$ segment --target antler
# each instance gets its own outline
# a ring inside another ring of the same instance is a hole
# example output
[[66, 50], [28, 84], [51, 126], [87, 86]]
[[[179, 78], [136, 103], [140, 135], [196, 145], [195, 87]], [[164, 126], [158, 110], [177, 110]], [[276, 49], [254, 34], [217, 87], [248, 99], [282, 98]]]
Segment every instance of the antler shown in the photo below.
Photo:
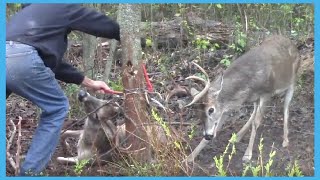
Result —
[[193, 98], [192, 103], [191, 101], [188, 105], [184, 106], [186, 107], [190, 106], [196, 102], [206, 94], [210, 87], [210, 80], [208, 75], [203, 68], [196, 63], [195, 62], [191, 62], [200, 69], [203, 74], [207, 77], [207, 81], [202, 78], [201, 78], [197, 76], [190, 76], [185, 79], [194, 79], [199, 80], [206, 83], [205, 86], [205, 88]]
[[119, 130], [118, 131], [117, 126], [114, 125], [111, 120], [107, 120], [106, 122], [102, 121], [101, 122], [102, 128], [104, 131], [106, 135], [110, 140], [115, 141], [111, 143], [111, 144], [115, 143], [113, 147], [114, 148], [116, 148], [121, 152], [127, 153], [132, 152], [128, 150], [131, 148], [132, 144], [128, 147], [121, 147], [120, 143]]

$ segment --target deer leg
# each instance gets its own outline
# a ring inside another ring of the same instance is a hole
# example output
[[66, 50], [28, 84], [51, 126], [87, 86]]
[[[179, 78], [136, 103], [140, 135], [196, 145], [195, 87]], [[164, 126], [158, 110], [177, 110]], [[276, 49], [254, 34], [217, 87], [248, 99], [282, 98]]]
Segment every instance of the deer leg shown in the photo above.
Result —
[[205, 146], [206, 148], [206, 146], [209, 142], [209, 141], [203, 138], [199, 144], [187, 158], [187, 160], [186, 158], [187, 162], [193, 162], [195, 157], [199, 156], [198, 155]]
[[91, 160], [92, 157], [93, 159], [94, 154], [93, 154], [91, 149], [89, 148], [79, 148], [78, 146], [78, 156], [74, 157], [57, 157], [57, 161], [61, 162], [62, 163], [70, 163], [75, 164], [79, 162], [79, 161], [86, 160]]
[[252, 157], [252, 151], [256, 134], [256, 132], [260, 125], [261, 121], [261, 120], [263, 117], [263, 113], [264, 107], [266, 100], [265, 98], [261, 97], [260, 96], [260, 100], [254, 120], [251, 124], [252, 124], [252, 129], [250, 138], [249, 143], [249, 144], [243, 157], [242, 160], [246, 162], [250, 161]]
[[289, 106], [292, 99], [294, 90], [294, 87], [295, 86], [291, 85], [288, 90], [287, 90], [285, 95], [284, 110], [284, 133], [282, 146], [285, 147], [287, 147], [289, 143], [288, 136], [288, 126], [289, 110]]
[[82, 149], [78, 147], [78, 150], [77, 161], [88, 160], [92, 159], [95, 155], [96, 154], [92, 148], [93, 147], [87, 148], [89, 147], [83, 148]]
[[76, 164], [78, 162], [78, 158], [76, 157], [57, 157], [57, 161], [59, 161], [59, 162], [67, 164], [68, 163]]
[[237, 134], [237, 142], [240, 142], [242, 138], [249, 128], [249, 127], [254, 119], [256, 115], [257, 107], [257, 102], [254, 102], [254, 109], [250, 117], [250, 118], [246, 123]]
[[84, 130], [68, 130], [62, 134], [61, 137], [62, 138], [72, 137], [76, 138], [80, 136], [83, 131]]
[[101, 120], [101, 124], [102, 128], [106, 135], [109, 140], [111, 141], [114, 137], [116, 131], [116, 127], [112, 122], [111, 120], [107, 120], [106, 122], [102, 121]]
[[116, 133], [116, 140], [115, 138], [116, 144], [115, 142], [116, 146], [122, 146], [120, 145], [125, 138], [126, 133], [125, 124], [121, 124], [123, 125], [119, 125], [115, 128], [117, 128]]
[[[70, 145], [67, 143], [66, 139], [69, 137], [77, 138], [80, 137], [80, 136], [83, 132], [83, 130], [68, 130], [64, 132], [61, 136], [61, 140], [63, 143], [63, 147], [65, 151], [68, 151], [70, 149]], [[61, 162], [62, 163], [69, 163], [76, 164], [78, 162], [78, 158], [76, 157], [57, 157], [57, 161]]]

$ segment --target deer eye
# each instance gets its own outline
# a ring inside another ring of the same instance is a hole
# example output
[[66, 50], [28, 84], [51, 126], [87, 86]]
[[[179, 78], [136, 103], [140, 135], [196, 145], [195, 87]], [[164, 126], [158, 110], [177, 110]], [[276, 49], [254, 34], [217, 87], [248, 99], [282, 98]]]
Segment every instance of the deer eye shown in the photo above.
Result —
[[213, 112], [214, 114], [214, 108], [209, 108], [208, 113], [210, 116]]

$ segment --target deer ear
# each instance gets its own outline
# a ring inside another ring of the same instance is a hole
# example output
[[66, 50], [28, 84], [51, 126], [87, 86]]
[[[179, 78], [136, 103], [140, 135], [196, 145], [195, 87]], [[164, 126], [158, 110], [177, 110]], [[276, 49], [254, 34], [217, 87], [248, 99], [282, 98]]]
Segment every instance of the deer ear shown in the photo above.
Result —
[[216, 87], [217, 87], [216, 91], [213, 93], [216, 95], [218, 95], [220, 92], [222, 88], [223, 84], [223, 73], [220, 73], [220, 74], [217, 78], [214, 84], [215, 86]]

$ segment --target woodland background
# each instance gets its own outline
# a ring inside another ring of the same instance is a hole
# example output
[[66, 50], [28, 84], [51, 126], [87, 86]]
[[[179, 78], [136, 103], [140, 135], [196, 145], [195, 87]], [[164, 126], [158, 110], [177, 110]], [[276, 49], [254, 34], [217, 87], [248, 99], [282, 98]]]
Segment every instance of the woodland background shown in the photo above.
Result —
[[[146, 120], [162, 124], [161, 127], [174, 134], [169, 139], [171, 146], [155, 146], [151, 144], [152, 148], [158, 148], [154, 156], [156, 163], [142, 160], [138, 158], [129, 158], [122, 156], [115, 161], [102, 166], [93, 166], [89, 164], [64, 165], [56, 162], [55, 157], [66, 154], [59, 145], [52, 160], [43, 175], [48, 176], [224, 176], [314, 176], [314, 170], [314, 6], [310, 4], [119, 4], [83, 4], [96, 9], [117, 20], [121, 26], [122, 39], [121, 46], [112, 40], [98, 38], [79, 32], [74, 32], [69, 35], [69, 48], [65, 55], [66, 60], [92, 78], [106, 81], [112, 89], [119, 90], [130, 88], [125, 78], [125, 64], [130, 60], [135, 68], [143, 62], [146, 66], [155, 92], [159, 93], [161, 97], [149, 94], [171, 110], [166, 112], [151, 104], [147, 105], [145, 101], [132, 101], [131, 106], [146, 107], [139, 112], [145, 116]], [[239, 109], [228, 113], [229, 119], [216, 139], [206, 147], [190, 168], [185, 168], [181, 160], [198, 144], [202, 137], [202, 123], [197, 115], [199, 111], [197, 107], [180, 108], [193, 98], [187, 93], [190, 87], [204, 88], [199, 84], [185, 80], [187, 76], [199, 73], [197, 69], [193, 68], [189, 65], [191, 61], [197, 61], [208, 73], [212, 79], [231, 64], [239, 56], [260, 43], [266, 37], [273, 34], [281, 34], [291, 38], [297, 44], [302, 61], [292, 103], [290, 107], [289, 136], [290, 144], [288, 148], [282, 148], [283, 124], [282, 98], [276, 97], [269, 105], [263, 122], [258, 131], [253, 154], [253, 161], [249, 164], [243, 164], [241, 159], [249, 140], [249, 132], [241, 142], [236, 144], [231, 143], [227, 146], [232, 134], [237, 132], [248, 119], [253, 108], [252, 104], [245, 104]], [[6, 101], [7, 142], [13, 137], [12, 145], [7, 147], [7, 151], [15, 161], [17, 150], [21, 151], [18, 157], [26, 153], [41, 111], [27, 100], [12, 94]], [[71, 108], [65, 126], [86, 117], [82, 106], [77, 99], [77, 94], [81, 86], [60, 82], [69, 99]], [[21, 8], [21, 4], [7, 4], [7, 19]], [[22, 122], [21, 139], [17, 142], [19, 136], [11, 134], [20, 118]], [[7, 159], [7, 176], [13, 176], [16, 170]], [[118, 98], [119, 102], [124, 104], [125, 99], [108, 95], [96, 95], [103, 99]], [[73, 146], [73, 155], [76, 155], [76, 138], [69, 141]], [[136, 79], [139, 87], [144, 87], [143, 80]], [[84, 122], [79, 122], [73, 129], [80, 129]], [[232, 146], [236, 146], [236, 152], [232, 152]], [[170, 95], [169, 101], [164, 100]], [[215, 162], [214, 157], [220, 160]]]

